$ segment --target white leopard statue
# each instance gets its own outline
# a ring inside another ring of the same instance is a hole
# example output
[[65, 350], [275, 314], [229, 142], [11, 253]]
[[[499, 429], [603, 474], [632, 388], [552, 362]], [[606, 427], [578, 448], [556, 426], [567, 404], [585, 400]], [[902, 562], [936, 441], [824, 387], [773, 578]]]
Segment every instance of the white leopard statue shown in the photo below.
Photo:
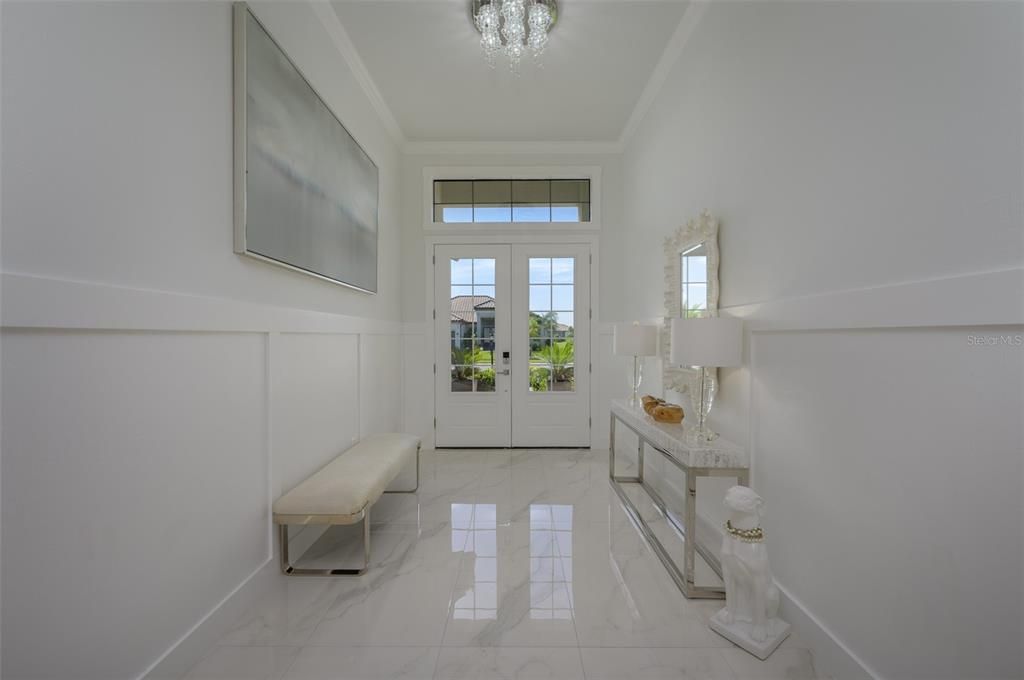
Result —
[[760, 524], [765, 504], [761, 497], [748, 487], [734, 486], [727, 491], [724, 502], [728, 513], [720, 556], [723, 578], [726, 590], [726, 606], [712, 617], [709, 627], [761, 659], [767, 658], [790, 632], [790, 625], [778, 618], [779, 592], [770, 569], [763, 531]]

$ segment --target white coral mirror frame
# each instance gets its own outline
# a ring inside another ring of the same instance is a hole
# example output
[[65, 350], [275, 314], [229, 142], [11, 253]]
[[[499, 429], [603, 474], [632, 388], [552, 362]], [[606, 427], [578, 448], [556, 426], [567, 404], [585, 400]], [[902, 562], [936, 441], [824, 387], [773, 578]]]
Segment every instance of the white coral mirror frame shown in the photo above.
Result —
[[[690, 220], [664, 241], [665, 263], [665, 291], [664, 295], [665, 315], [661, 336], [661, 352], [664, 388], [683, 393], [688, 391], [692, 383], [699, 379], [699, 371], [691, 368], [673, 366], [670, 362], [670, 319], [685, 316], [717, 316], [719, 297], [719, 262], [720, 258], [718, 241], [719, 221], [706, 211], [696, 218]], [[717, 379], [717, 369], [710, 368], [707, 375], [713, 380]], [[703, 258], [703, 267], [687, 266]], [[703, 292], [703, 300], [695, 293]]]

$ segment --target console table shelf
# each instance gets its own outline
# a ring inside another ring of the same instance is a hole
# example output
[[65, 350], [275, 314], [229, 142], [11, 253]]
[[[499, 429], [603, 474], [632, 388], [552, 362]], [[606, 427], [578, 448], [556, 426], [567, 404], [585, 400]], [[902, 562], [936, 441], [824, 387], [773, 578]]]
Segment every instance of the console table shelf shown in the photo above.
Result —
[[[688, 598], [724, 598], [724, 589], [718, 588], [698, 587], [694, 581], [695, 560], [698, 552], [720, 576], [721, 572], [716, 553], [699, 544], [696, 538], [696, 490], [698, 477], [724, 476], [737, 478], [737, 484], [748, 485], [749, 458], [742, 447], [720, 438], [710, 442], [699, 442], [686, 437], [687, 430], [680, 425], [659, 423], [646, 414], [639, 405], [633, 406], [626, 400], [613, 400], [611, 405], [609, 472], [611, 485], [680, 590]], [[646, 449], [651, 449], [684, 472], [687, 486], [682, 526], [677, 521], [655, 489], [644, 478], [644, 457]], [[652, 530], [624, 489], [623, 484], [637, 484], [641, 486], [664, 516], [684, 538], [683, 566], [678, 565]], [[637, 474], [632, 476], [616, 475], [615, 431], [618, 422], [637, 434], [639, 442], [637, 454]]]

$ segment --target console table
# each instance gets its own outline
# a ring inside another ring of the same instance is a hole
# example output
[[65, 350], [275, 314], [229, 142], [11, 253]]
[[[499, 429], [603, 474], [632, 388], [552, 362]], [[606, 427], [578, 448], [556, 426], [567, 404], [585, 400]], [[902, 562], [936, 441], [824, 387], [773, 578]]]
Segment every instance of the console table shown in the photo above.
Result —
[[[716, 547], [713, 552], [696, 541], [696, 496], [697, 478], [715, 476], [735, 477], [740, 485], [748, 485], [749, 459], [744, 449], [722, 438], [709, 442], [694, 441], [686, 436], [686, 429], [679, 425], [656, 422], [637, 405], [633, 406], [625, 399], [615, 399], [611, 405], [609, 472], [611, 485], [680, 590], [688, 598], [724, 598], [724, 589], [699, 587], [694, 582], [695, 559], [697, 551], [721, 577], [721, 572]], [[651, 449], [684, 472], [687, 486], [682, 526], [669, 510], [659, 494], [644, 479], [644, 457], [646, 449]], [[684, 538], [683, 563], [681, 567], [672, 558], [625, 491], [623, 484], [639, 484], [664, 516]], [[621, 476], [616, 474], [615, 432], [617, 422], [633, 431], [639, 439], [636, 476]]]

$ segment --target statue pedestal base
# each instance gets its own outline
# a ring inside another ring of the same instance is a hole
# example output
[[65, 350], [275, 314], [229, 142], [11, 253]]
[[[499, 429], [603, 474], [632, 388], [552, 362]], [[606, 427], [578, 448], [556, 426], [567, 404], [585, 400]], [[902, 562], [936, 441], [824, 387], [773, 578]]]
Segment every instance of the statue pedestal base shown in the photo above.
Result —
[[736, 621], [731, 624], [724, 623], [724, 608], [711, 617], [709, 624], [711, 629], [750, 653], [762, 660], [771, 655], [775, 650], [790, 633], [791, 628], [789, 623], [777, 618], [771, 619], [767, 622], [767, 635], [763, 641], [755, 641], [751, 635], [752, 624], [744, 621]]

